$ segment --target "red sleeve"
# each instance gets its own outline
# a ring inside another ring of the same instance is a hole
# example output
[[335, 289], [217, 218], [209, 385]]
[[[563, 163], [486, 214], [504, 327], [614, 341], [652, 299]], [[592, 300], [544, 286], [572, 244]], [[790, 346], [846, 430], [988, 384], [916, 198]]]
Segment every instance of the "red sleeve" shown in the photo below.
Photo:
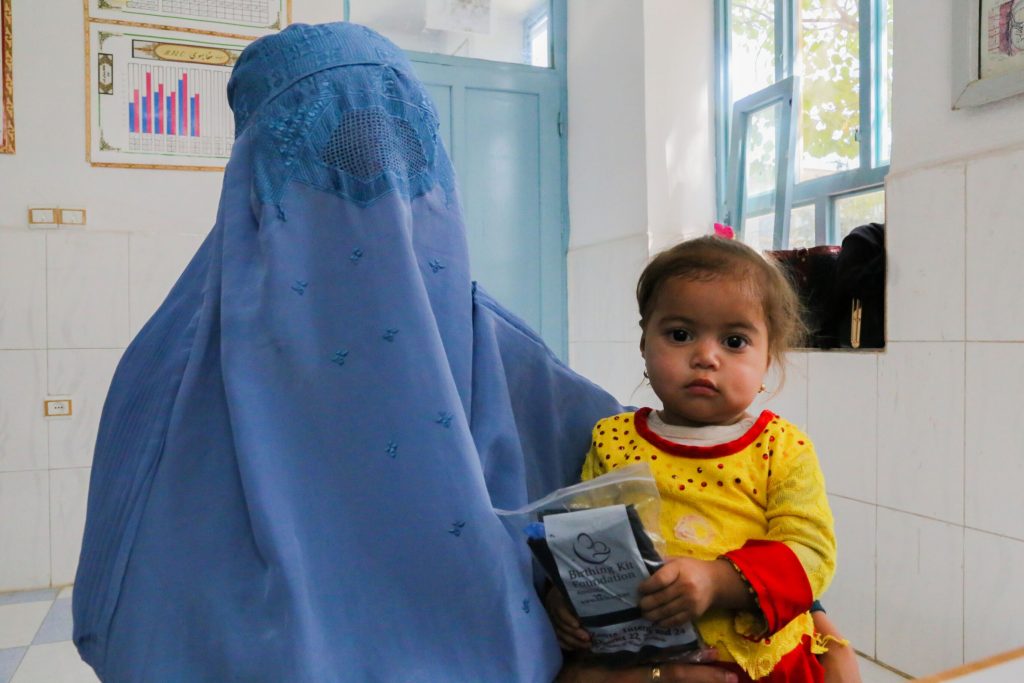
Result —
[[789, 547], [779, 541], [749, 540], [742, 548], [724, 554], [741, 573], [754, 593], [766, 623], [768, 636], [775, 633], [794, 618], [809, 610], [814, 599], [809, 581], [803, 568], [797, 557]]

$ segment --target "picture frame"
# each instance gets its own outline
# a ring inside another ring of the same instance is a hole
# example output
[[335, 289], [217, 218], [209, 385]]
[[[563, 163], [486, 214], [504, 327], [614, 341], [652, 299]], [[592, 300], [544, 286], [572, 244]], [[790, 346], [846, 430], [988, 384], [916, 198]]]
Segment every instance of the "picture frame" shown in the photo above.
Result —
[[952, 82], [951, 105], [954, 110], [983, 105], [1024, 93], [1024, 0], [954, 0], [952, 7]]
[[14, 154], [15, 148], [14, 104], [13, 97], [13, 53], [12, 40], [13, 36], [11, 0], [0, 0], [0, 153]]
[[292, 0], [204, 0], [200, 2], [179, 0], [147, 3], [127, 0], [83, 0], [87, 19], [111, 24], [124, 23], [137, 25], [142, 24], [213, 33], [241, 34], [259, 36], [276, 33], [292, 23]]
[[86, 69], [86, 159], [92, 166], [103, 167], [201, 171], [222, 171], [227, 162], [234, 139], [234, 120], [227, 101], [226, 86], [235, 62], [254, 37], [202, 33], [171, 27], [93, 21], [88, 22], [85, 50]]

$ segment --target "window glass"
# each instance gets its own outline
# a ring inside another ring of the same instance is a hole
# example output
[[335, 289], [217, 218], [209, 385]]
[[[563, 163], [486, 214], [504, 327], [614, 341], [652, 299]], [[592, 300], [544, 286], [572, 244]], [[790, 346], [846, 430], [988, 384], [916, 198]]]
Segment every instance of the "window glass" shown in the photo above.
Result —
[[835, 202], [836, 225], [839, 242], [851, 231], [858, 226], [873, 222], [884, 223], [885, 219], [885, 194], [884, 189], [837, 198]]
[[348, 20], [374, 28], [405, 50], [550, 67], [550, 33], [549, 29], [550, 0], [350, 0]]
[[550, 67], [550, 34], [549, 27], [550, 23], [548, 13], [542, 12], [534, 21], [528, 21], [526, 38], [528, 42], [529, 62], [532, 66]]
[[768, 86], [776, 81], [774, 24], [775, 20], [775, 0], [746, 0], [745, 2], [730, 2], [731, 41], [730, 82], [733, 102]]
[[884, 27], [885, 35], [883, 41], [884, 48], [881, 52], [879, 71], [884, 80], [882, 85], [879, 105], [880, 123], [879, 160], [883, 163], [888, 163], [891, 157], [891, 149], [892, 113], [891, 109], [892, 97], [892, 85], [893, 73], [892, 69], [893, 55], [893, 0], [887, 0], [885, 8], [886, 13]]
[[805, 206], [794, 208], [791, 212], [789, 231], [789, 248], [809, 248], [815, 246], [816, 242], [815, 227], [815, 207], [812, 203]]
[[747, 217], [744, 222], [742, 241], [760, 252], [768, 251], [773, 249], [774, 225], [775, 221], [774, 212]]
[[781, 113], [781, 106], [777, 104], [755, 112], [750, 115], [747, 123], [745, 157], [745, 193], [747, 197], [775, 191], [777, 172], [776, 140], [777, 136], [777, 122]]
[[799, 0], [797, 7], [797, 72], [801, 77], [802, 90], [798, 150], [797, 183], [859, 167], [860, 85], [860, 65], [858, 0]]

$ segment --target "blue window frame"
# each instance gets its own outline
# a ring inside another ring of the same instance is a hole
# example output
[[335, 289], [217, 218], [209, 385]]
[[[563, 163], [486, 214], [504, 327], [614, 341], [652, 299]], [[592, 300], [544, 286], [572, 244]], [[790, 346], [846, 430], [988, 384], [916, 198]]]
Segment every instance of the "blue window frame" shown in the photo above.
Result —
[[[793, 158], [795, 154], [797, 111], [793, 103], [799, 92], [799, 78], [791, 76], [737, 101], [733, 108], [731, 142], [727, 193], [722, 220], [727, 224], [735, 226], [741, 230], [741, 237], [763, 248], [779, 249], [788, 244], [793, 181]], [[780, 209], [772, 212], [770, 240], [765, 244], [746, 225], [747, 206], [750, 192], [756, 192], [759, 200], [771, 200], [771, 206]], [[750, 173], [751, 168], [760, 161], [759, 156], [769, 156], [769, 163], [759, 163], [763, 168], [762, 174]]]
[[[892, 33], [892, 0], [716, 0], [716, 70], [718, 189], [719, 215], [725, 220], [731, 211], [735, 215], [737, 197], [741, 198], [744, 221], [759, 222], [769, 239], [747, 239], [760, 248], [787, 248], [840, 243], [843, 233], [835, 207], [842, 199], [881, 189], [889, 167]], [[793, 75], [803, 82], [794, 102], [797, 138], [794, 154], [786, 158], [789, 141], [776, 137], [774, 164], [781, 170], [787, 160], [792, 164], [793, 183], [788, 196], [790, 207], [779, 202], [781, 188], [759, 189], [750, 183], [749, 157], [743, 162], [748, 139], [734, 140], [734, 106], [760, 92], [765, 93]], [[884, 202], [884, 194], [874, 192], [864, 195]], [[738, 181], [738, 188], [730, 190], [729, 179]], [[730, 160], [730, 147], [741, 151]], [[743, 235], [745, 225], [733, 225]], [[784, 220], [772, 215], [786, 212]]]

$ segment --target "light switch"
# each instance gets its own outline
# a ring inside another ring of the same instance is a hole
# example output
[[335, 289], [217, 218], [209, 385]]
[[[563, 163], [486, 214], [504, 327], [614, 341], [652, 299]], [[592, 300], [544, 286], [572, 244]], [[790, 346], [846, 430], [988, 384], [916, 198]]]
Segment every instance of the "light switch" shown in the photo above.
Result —
[[44, 417], [63, 417], [72, 415], [72, 400], [69, 398], [61, 399], [48, 399], [44, 401]]
[[59, 219], [59, 213], [57, 209], [53, 208], [36, 208], [30, 207], [28, 210], [28, 217], [29, 227], [36, 228], [53, 228], [57, 227]]
[[63, 225], [84, 226], [86, 223], [86, 209], [59, 209], [58, 222]]

